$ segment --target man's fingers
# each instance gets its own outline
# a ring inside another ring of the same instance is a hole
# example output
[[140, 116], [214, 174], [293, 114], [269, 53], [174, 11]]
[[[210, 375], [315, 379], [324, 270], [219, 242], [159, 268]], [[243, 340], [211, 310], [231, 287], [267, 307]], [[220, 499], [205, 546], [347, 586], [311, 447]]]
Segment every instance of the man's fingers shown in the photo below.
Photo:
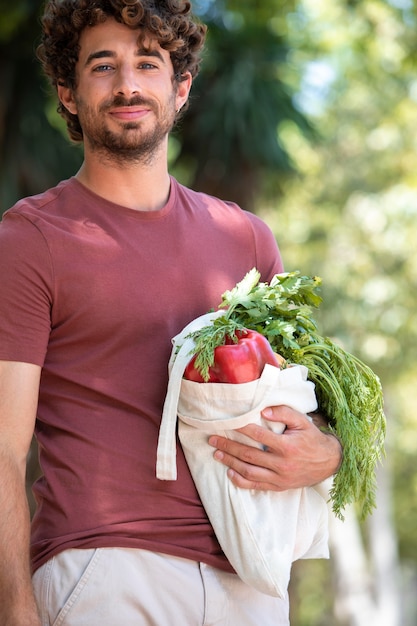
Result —
[[262, 417], [267, 421], [284, 423], [287, 428], [296, 429], [300, 429], [305, 428], [310, 421], [305, 414], [294, 410], [285, 405], [278, 405], [280, 406], [268, 407], [261, 412]]
[[284, 485], [280, 485], [278, 481], [278, 475], [276, 471], [272, 471], [264, 466], [262, 467], [248, 463], [226, 453], [221, 450], [216, 450], [213, 457], [228, 468], [227, 473], [229, 478], [235, 486], [245, 489], [253, 489], [261, 491], [280, 491], [288, 488]]

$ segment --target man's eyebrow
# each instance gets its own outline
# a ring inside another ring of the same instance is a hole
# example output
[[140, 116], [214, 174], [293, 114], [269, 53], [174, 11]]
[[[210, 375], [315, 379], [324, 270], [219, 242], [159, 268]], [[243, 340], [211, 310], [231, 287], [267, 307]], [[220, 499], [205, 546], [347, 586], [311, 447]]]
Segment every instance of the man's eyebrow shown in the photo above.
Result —
[[116, 53], [108, 50], [102, 50], [91, 53], [88, 57], [85, 63], [85, 67], [88, 67], [94, 60], [104, 58], [114, 58], [116, 57]]
[[155, 57], [162, 61], [164, 63], [166, 62], [165, 61], [160, 51], [156, 49], [142, 47], [137, 50], [136, 55], [137, 56], [144, 56]]
[[[90, 54], [87, 58], [85, 63], [85, 67], [88, 67], [93, 61], [97, 59], [108, 58], [116, 58], [117, 55], [116, 52], [109, 50], [100, 50]], [[155, 57], [164, 63], [166, 63], [162, 55], [159, 50], [155, 49], [141, 47], [135, 52], [136, 56]]]

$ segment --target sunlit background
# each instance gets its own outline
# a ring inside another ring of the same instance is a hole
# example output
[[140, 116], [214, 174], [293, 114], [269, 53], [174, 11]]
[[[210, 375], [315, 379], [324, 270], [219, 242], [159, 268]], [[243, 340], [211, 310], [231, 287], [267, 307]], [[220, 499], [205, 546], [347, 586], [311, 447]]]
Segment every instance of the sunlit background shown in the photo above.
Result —
[[[235, 201], [262, 216], [274, 230], [287, 268], [322, 276], [324, 302], [317, 316], [321, 330], [369, 364], [379, 375], [383, 384], [388, 424], [387, 456], [380, 470], [377, 511], [365, 524], [358, 524], [355, 510], [347, 511], [345, 523], [332, 526], [332, 559], [328, 562], [302, 562], [295, 564], [291, 589], [293, 626], [415, 626], [417, 622], [417, 308], [417, 8], [413, 0], [194, 0], [194, 11], [209, 24], [208, 45], [201, 74], [195, 83], [190, 111], [172, 136], [170, 146], [171, 171], [181, 182]], [[0, 207], [2, 212], [20, 197], [41, 191], [75, 172], [83, 155], [66, 141], [64, 126], [55, 112], [56, 105], [40, 75], [33, 55], [39, 33], [38, 18], [41, 2], [35, 0], [0, 1]], [[28, 473], [36, 471], [33, 459]]]

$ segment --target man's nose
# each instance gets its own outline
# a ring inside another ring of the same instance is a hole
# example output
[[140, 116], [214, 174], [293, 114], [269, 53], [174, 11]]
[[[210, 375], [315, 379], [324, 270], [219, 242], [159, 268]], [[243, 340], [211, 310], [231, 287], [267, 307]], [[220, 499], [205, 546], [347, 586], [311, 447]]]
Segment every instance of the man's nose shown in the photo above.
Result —
[[137, 94], [142, 91], [139, 73], [133, 67], [127, 66], [121, 66], [116, 74], [113, 90], [115, 95], [123, 95], [127, 96]]

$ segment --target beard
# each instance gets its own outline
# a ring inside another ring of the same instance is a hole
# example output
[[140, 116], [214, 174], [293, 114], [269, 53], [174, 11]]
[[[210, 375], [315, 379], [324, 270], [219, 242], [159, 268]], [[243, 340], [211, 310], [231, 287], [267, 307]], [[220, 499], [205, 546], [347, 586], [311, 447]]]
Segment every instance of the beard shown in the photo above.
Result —
[[[175, 92], [162, 107], [158, 107], [155, 103], [138, 96], [128, 99], [118, 96], [104, 103], [99, 107], [98, 112], [80, 99], [77, 99], [77, 107], [80, 124], [83, 130], [84, 140], [93, 152], [97, 153], [104, 159], [121, 164], [134, 163], [150, 164], [173, 127], [175, 120]], [[155, 121], [150, 128], [148, 120], [119, 122], [119, 131], [112, 131], [106, 124], [106, 112], [113, 107], [124, 107], [127, 106], [148, 106], [154, 115]]]

